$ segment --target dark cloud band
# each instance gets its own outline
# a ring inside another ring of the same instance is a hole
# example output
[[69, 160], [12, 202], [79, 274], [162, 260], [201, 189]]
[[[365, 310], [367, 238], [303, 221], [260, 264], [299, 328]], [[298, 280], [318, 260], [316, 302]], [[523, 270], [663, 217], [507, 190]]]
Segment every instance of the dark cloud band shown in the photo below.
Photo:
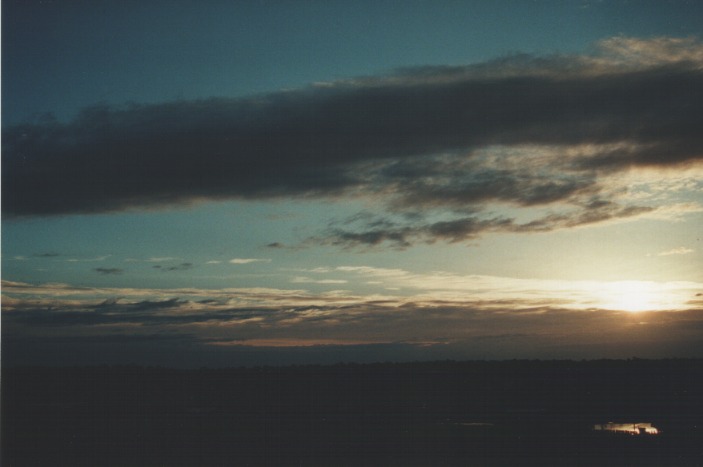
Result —
[[[495, 199], [520, 205], [541, 204], [568, 199], [581, 190], [593, 188], [592, 172], [635, 166], [670, 166], [703, 158], [703, 140], [699, 126], [703, 116], [703, 72], [699, 63], [691, 60], [667, 61], [645, 66], [598, 65], [587, 57], [521, 57], [472, 66], [415, 69], [376, 79], [358, 80], [244, 99], [216, 99], [133, 106], [119, 109], [100, 107], [88, 109], [69, 124], [46, 120], [3, 129], [3, 213], [7, 216], [36, 216], [117, 211], [129, 208], [170, 205], [225, 198], [257, 199], [284, 196], [335, 196], [362, 191], [373, 180], [372, 192], [392, 190], [401, 202], [446, 205]], [[441, 174], [453, 174], [476, 149], [491, 146], [546, 145], [570, 147], [577, 145], [621, 145], [621, 149], [604, 151], [579, 158], [571, 165], [571, 176], [557, 182], [546, 182], [543, 176], [528, 178], [513, 171], [465, 173], [463, 178], [451, 177], [447, 186], [412, 182], [383, 168], [441, 154], [447, 157]]]

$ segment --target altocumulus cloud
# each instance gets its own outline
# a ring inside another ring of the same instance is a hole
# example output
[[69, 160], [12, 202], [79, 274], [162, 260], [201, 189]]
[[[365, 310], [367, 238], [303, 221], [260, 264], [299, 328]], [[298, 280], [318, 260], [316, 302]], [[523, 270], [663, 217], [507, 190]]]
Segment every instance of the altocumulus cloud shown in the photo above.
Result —
[[[703, 45], [692, 39], [661, 38], [648, 40], [616, 38], [601, 42], [593, 55], [515, 56], [467, 66], [411, 68], [386, 75], [319, 84], [308, 88], [243, 99], [218, 98], [116, 108], [96, 107], [85, 110], [72, 122], [27, 123], [3, 129], [3, 214], [10, 217], [106, 212], [137, 208], [186, 204], [211, 199], [266, 199], [280, 197], [374, 197], [387, 213], [416, 214], [414, 223], [387, 219], [387, 225], [364, 225], [352, 230], [332, 229], [317, 240], [340, 245], [372, 245], [388, 241], [402, 247], [420, 241], [460, 241], [488, 231], [537, 231], [571, 227], [649, 213], [652, 207], [624, 204], [617, 199], [612, 174], [639, 167], [672, 168], [701, 163], [703, 139], [699, 126], [703, 114]], [[521, 208], [561, 205], [568, 210], [523, 223], [480, 214], [488, 203], [502, 203]], [[436, 212], [453, 212], [453, 218], [434, 222], [421, 215]]]

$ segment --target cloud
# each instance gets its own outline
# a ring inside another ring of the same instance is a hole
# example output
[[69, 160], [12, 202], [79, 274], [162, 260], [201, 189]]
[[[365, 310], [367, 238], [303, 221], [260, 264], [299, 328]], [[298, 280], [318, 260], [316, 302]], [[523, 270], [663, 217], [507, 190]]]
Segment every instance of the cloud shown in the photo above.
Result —
[[[195, 314], [205, 308], [212, 311], [238, 307], [270, 309], [296, 309], [300, 307], [327, 307], [334, 309], [372, 305], [392, 309], [411, 302], [423, 308], [441, 305], [479, 307], [484, 309], [498, 307], [516, 311], [543, 306], [586, 311], [625, 302], [629, 295], [635, 295], [641, 302], [646, 301], [647, 308], [663, 310], [685, 310], [697, 306], [688, 302], [703, 289], [703, 284], [694, 282], [578, 281], [523, 279], [477, 275], [461, 275], [438, 271], [422, 273], [413, 273], [403, 269], [362, 266], [340, 266], [333, 268], [316, 268], [299, 270], [291, 279], [302, 278], [298, 283], [343, 280], [349, 283], [372, 281], [384, 289], [402, 290], [402, 293], [360, 294], [340, 290], [318, 293], [297, 289], [241, 288], [208, 289], [188, 288], [164, 289], [97, 287], [82, 287], [65, 284], [44, 284], [38, 285], [2, 280], [3, 310], [12, 310], [16, 302], [41, 308], [54, 306], [61, 301], [68, 303], [102, 303], [121, 296], [120, 306], [138, 302], [161, 302], [178, 298], [174, 305], [183, 306]], [[303, 274], [334, 275], [330, 278], [316, 279]]]
[[163, 262], [170, 261], [178, 259], [179, 258], [169, 257], [151, 257], [149, 258], [144, 260], [144, 261], [149, 262]]
[[658, 252], [658, 256], [682, 255], [693, 253], [695, 250], [685, 247], [681, 246], [683, 247], [679, 247], [664, 251]]
[[[3, 280], [3, 349], [11, 348], [4, 362], [17, 362], [34, 352], [40, 361], [90, 356], [100, 363], [132, 348], [127, 362], [159, 355], [170, 356], [159, 364], [180, 364], [182, 355], [188, 359], [201, 352], [226, 352], [273, 348], [306, 348], [327, 355], [340, 347], [360, 350], [369, 346], [388, 346], [405, 349], [394, 357], [427, 358], [442, 350], [442, 358], [504, 358], [549, 357], [589, 358], [642, 356], [671, 357], [677, 348], [689, 347], [682, 355], [690, 356], [703, 331], [699, 283], [607, 283], [599, 282], [524, 280], [483, 276], [463, 276], [440, 272], [416, 274], [400, 269], [357, 266], [309, 269], [311, 274], [333, 274], [337, 277], [370, 279], [390, 288], [411, 289], [411, 295], [357, 295], [342, 291], [313, 294], [302, 290], [250, 289], [146, 289], [78, 287], [66, 284], [35, 285]], [[627, 286], [660, 298], [657, 311], [632, 314], [608, 306]], [[384, 358], [381, 349], [374, 347], [373, 359]], [[223, 366], [239, 360], [221, 359]], [[599, 297], [604, 292], [612, 296]]]
[[193, 263], [185, 262], [180, 264], [171, 266], [153, 265], [152, 268], [157, 269], [164, 271], [183, 271], [192, 269], [194, 267]]
[[271, 262], [271, 259], [249, 258], [235, 258], [230, 260], [229, 259], [229, 263], [234, 264], [247, 264], [259, 262]]
[[94, 268], [93, 271], [103, 275], [116, 275], [121, 274], [125, 271], [124, 270], [119, 268]]
[[703, 48], [699, 47], [694, 38], [679, 38], [663, 37], [653, 38], [645, 41], [634, 38], [616, 37], [600, 41], [599, 46], [607, 55], [611, 61], [618, 62], [633, 67], [643, 67], [660, 65], [665, 63], [688, 62], [699, 63], [703, 62]]
[[[646, 40], [618, 37], [601, 42], [592, 55], [513, 56], [474, 65], [410, 68], [383, 76], [347, 80], [243, 99], [218, 98], [112, 108], [103, 106], [87, 109], [72, 122], [27, 123], [3, 129], [2, 209], [5, 217], [81, 214], [191, 204], [205, 200], [298, 197], [371, 197], [386, 200], [388, 209], [445, 209], [480, 208], [486, 203], [505, 203], [520, 207], [546, 206], [556, 203], [577, 204], [606, 191], [602, 176], [638, 167], [675, 168], [700, 162], [703, 155], [703, 135], [700, 131], [703, 108], [694, 104], [703, 100], [703, 46], [693, 39], [661, 38]], [[400, 245], [410, 234], [401, 231], [358, 232], [351, 240], [371, 245], [387, 239]], [[547, 164], [534, 164], [528, 153], [535, 148], [555, 154]], [[497, 152], [505, 164], [497, 164]]]
[[349, 228], [332, 227], [321, 235], [310, 237], [303, 243], [307, 245], [329, 245], [346, 248], [365, 248], [376, 247], [385, 243], [402, 250], [417, 243], [432, 243], [439, 241], [453, 243], [471, 240], [490, 232], [519, 233], [546, 232], [559, 229], [583, 227], [598, 223], [636, 218], [654, 212], [655, 208], [643, 206], [620, 206], [614, 203], [598, 200], [578, 209], [556, 214], [549, 214], [531, 221], [519, 223], [514, 219], [499, 217], [485, 219], [478, 216], [466, 216], [442, 221], [428, 222], [418, 215], [410, 222], [398, 223], [390, 219], [375, 219], [353, 230]]
[[[239, 303], [284, 303], [293, 304], [305, 300], [312, 302], [316, 300], [322, 300], [318, 294], [315, 299], [302, 290], [287, 290], [260, 287], [246, 288], [199, 289], [191, 288], [162, 289], [144, 288], [119, 288], [109, 287], [105, 288], [78, 286], [62, 283], [49, 283], [37, 285], [24, 282], [12, 281], [2, 279], [3, 298], [8, 300], [12, 297], [58, 297], [73, 300], [88, 300], [103, 297], [129, 297], [133, 299], [162, 300], [169, 297], [179, 296], [194, 300], [213, 299], [220, 301], [235, 300]], [[326, 302], [336, 302], [339, 298], [328, 296]], [[3, 306], [9, 303], [3, 301]]]
[[[672, 343], [700, 341], [700, 333], [703, 329], [703, 309], [693, 307], [676, 312], [643, 312], [635, 315], [612, 309], [592, 308], [575, 309], [528, 298], [447, 300], [435, 297], [416, 297], [394, 300], [371, 297], [344, 297], [352, 300], [325, 303], [325, 296], [309, 296], [299, 303], [271, 301], [255, 306], [226, 299], [218, 298], [187, 299], [180, 297], [138, 300], [112, 298], [103, 300], [48, 297], [3, 298], [3, 337], [15, 342], [29, 339], [40, 347], [59, 339], [68, 344], [90, 340], [99, 351], [115, 339], [123, 343], [148, 338], [156, 352], [168, 351], [162, 340], [185, 338], [193, 345], [216, 348], [315, 347], [329, 350], [329, 346], [402, 345], [451, 347], [453, 357], [461, 356], [461, 349], [470, 348], [486, 352], [500, 349], [502, 358], [514, 358], [544, 347], [551, 356], [572, 345], [587, 345], [597, 353], [575, 354], [597, 358], [605, 347], [618, 343], [625, 357], [651, 350], [660, 356], [670, 356]], [[374, 272], [380, 277], [409, 276], [405, 273], [354, 267], [347, 272]], [[486, 284], [487, 278], [476, 278]], [[23, 284], [9, 284], [18, 288]]]
[[302, 283], [325, 284], [344, 284], [349, 282], [347, 280], [339, 279], [314, 279], [307, 277], [301, 276], [297, 276], [290, 280], [293, 283]]
[[208, 342], [209, 345], [220, 346], [261, 347], [276, 348], [281, 347], [285, 348], [296, 347], [329, 346], [367, 345], [373, 342], [361, 340], [322, 339], [306, 339], [284, 338], [276, 339], [247, 339], [237, 340], [215, 339]]
[[112, 255], [105, 255], [101, 256], [92, 258], [72, 258], [65, 260], [68, 262], [96, 262], [103, 261], [111, 256]]
[[[384, 191], [394, 196], [394, 208], [447, 207], [459, 209], [491, 202], [510, 203], [525, 207], [549, 204], [572, 199], [582, 195], [593, 195], [600, 191], [594, 174], [573, 171], [556, 160], [564, 154], [557, 155], [553, 150], [542, 149], [540, 157], [535, 157], [535, 149], [527, 150], [523, 148], [511, 151], [510, 157], [496, 157], [492, 150], [474, 151], [467, 157], [461, 158], [444, 156], [413, 158], [392, 162], [379, 169], [372, 181]], [[519, 166], [510, 166], [512, 157], [521, 161]]]
[[55, 252], [46, 252], [44, 253], [35, 254], [32, 256], [36, 257], [43, 258], [51, 258], [60, 256], [60, 254]]

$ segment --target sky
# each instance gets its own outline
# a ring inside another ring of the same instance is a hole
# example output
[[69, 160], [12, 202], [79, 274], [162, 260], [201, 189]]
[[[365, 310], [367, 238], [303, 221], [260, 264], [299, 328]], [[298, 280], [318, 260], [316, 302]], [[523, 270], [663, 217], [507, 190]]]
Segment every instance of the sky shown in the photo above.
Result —
[[703, 357], [703, 80], [702, 3], [695, 1], [298, 1], [24, 1], [2, 2], [2, 358], [5, 365], [135, 364], [174, 366], [227, 366], [450, 359]]

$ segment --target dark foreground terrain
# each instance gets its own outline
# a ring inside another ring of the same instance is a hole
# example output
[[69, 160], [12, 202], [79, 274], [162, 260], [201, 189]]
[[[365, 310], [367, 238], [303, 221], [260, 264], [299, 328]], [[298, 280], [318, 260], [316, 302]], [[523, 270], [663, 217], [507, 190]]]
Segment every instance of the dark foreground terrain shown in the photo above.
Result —
[[[126, 366], [58, 369], [38, 368], [2, 369], [2, 466], [98, 466], [319, 465], [323, 466], [490, 465], [703, 465], [703, 360], [606, 360], [582, 362], [556, 361], [457, 362], [281, 367], [238, 369], [175, 370]], [[593, 424], [609, 422], [650, 422], [662, 431], [659, 435], [621, 435], [592, 431]]]

